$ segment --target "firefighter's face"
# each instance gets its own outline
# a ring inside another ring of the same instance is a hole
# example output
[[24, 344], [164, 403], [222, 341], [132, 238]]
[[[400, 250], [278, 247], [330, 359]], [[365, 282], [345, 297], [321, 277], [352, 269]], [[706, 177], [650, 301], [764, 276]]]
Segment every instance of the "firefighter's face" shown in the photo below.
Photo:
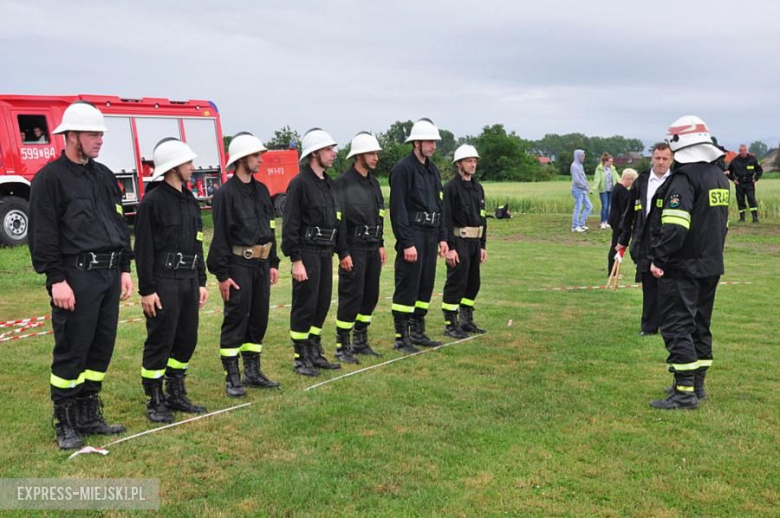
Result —
[[739, 148], [739, 155], [743, 158], [745, 158], [746, 157], [748, 153], [748, 149], [747, 146], [743, 145], [742, 144]]
[[467, 176], [471, 176], [475, 174], [476, 169], [478, 160], [474, 156], [469, 158], [464, 158], [458, 162], [459, 169]]
[[315, 158], [319, 163], [322, 167], [326, 169], [332, 166], [336, 156], [335, 146], [329, 146], [315, 152]]
[[431, 158], [434, 154], [437, 148], [437, 142], [434, 140], [427, 141], [419, 141], [419, 148], [421, 155], [427, 158]]
[[253, 174], [257, 173], [262, 163], [261, 153], [259, 152], [246, 156], [246, 166], [249, 172]]
[[377, 166], [379, 159], [378, 152], [373, 152], [369, 153], [365, 153], [361, 155], [363, 164], [366, 168], [370, 170], [374, 170]]
[[82, 154], [86, 157], [93, 159], [97, 158], [103, 143], [103, 132], [80, 132], [75, 135], [80, 145]]
[[669, 169], [671, 165], [673, 157], [672, 153], [670, 149], [660, 149], [654, 151], [651, 159], [652, 163], [653, 171], [658, 174], [665, 174]]
[[177, 167], [176, 169], [180, 177], [182, 182], [189, 182], [192, 176], [193, 172], [195, 168], [192, 160], [188, 162]]

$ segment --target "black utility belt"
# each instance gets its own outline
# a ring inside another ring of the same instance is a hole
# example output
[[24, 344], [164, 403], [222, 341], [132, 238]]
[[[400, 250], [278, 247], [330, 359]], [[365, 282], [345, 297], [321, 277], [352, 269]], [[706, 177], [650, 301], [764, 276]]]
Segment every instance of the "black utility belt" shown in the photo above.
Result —
[[337, 229], [331, 229], [316, 226], [312, 227], [307, 227], [304, 234], [306, 239], [315, 243], [335, 243]]
[[364, 239], [381, 239], [383, 227], [381, 225], [377, 226], [370, 226], [365, 225], [354, 227], [354, 231], [352, 233], [353, 237]]
[[184, 254], [180, 252], [172, 252], [167, 254], [162, 264], [164, 269], [173, 270], [178, 270], [182, 269], [187, 270], [193, 270], [197, 268], [198, 258], [198, 254], [190, 255]]
[[416, 224], [421, 226], [438, 227], [441, 221], [441, 212], [430, 212], [418, 211], [413, 213], [412, 221]]
[[87, 252], [78, 254], [62, 256], [64, 264], [75, 267], [79, 269], [87, 271], [92, 270], [101, 270], [118, 268], [123, 254], [121, 251], [116, 251], [112, 252]]

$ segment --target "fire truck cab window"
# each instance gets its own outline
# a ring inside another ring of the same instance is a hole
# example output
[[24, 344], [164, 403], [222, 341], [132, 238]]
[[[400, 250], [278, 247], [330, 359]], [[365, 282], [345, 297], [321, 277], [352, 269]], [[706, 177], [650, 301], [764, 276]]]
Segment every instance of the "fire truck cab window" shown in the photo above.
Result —
[[20, 131], [20, 138], [24, 135], [23, 144], [48, 144], [50, 141], [48, 127], [46, 121], [46, 117], [42, 115], [19, 115], [18, 120]]

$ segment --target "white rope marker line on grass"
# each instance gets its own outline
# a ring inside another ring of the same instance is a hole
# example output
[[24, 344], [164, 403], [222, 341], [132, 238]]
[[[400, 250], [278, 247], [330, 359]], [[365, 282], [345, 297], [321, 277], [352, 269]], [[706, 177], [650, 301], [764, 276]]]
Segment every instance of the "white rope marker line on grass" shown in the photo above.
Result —
[[[611, 289], [615, 286], [599, 285], [597, 286], [570, 286], [564, 287], [532, 288], [527, 291], [542, 292], [557, 291], [561, 292], [583, 290], [604, 290]], [[747, 285], [752, 284], [752, 281], [721, 281], [718, 285]], [[641, 287], [641, 283], [636, 284], [626, 284], [616, 286], [619, 288], [626, 289], [637, 288]]]
[[[96, 453], [106, 456], [109, 452], [108, 447], [122, 443], [130, 440], [195, 421], [208, 417], [232, 411], [233, 410], [250, 406], [257, 401], [252, 401], [194, 417], [188, 419], [163, 426], [143, 431], [130, 436], [115, 440], [100, 447], [87, 446], [75, 452], [68, 457], [69, 460], [82, 454]], [[313, 385], [308, 387], [303, 390], [305, 392], [342, 379], [403, 360], [465, 342], [476, 338], [481, 335], [474, 335], [469, 337], [454, 341], [406, 355], [354, 371], [345, 374]]]

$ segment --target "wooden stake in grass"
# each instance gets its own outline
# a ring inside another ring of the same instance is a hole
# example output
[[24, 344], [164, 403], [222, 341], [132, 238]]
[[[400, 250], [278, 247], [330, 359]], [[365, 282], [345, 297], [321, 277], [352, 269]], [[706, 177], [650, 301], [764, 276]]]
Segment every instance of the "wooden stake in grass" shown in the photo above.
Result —
[[606, 287], [608, 290], [611, 286], [613, 291], [616, 291], [618, 287], [621, 267], [622, 265], [622, 261], [625, 250], [626, 249], [622, 249], [615, 254], [615, 259]]

